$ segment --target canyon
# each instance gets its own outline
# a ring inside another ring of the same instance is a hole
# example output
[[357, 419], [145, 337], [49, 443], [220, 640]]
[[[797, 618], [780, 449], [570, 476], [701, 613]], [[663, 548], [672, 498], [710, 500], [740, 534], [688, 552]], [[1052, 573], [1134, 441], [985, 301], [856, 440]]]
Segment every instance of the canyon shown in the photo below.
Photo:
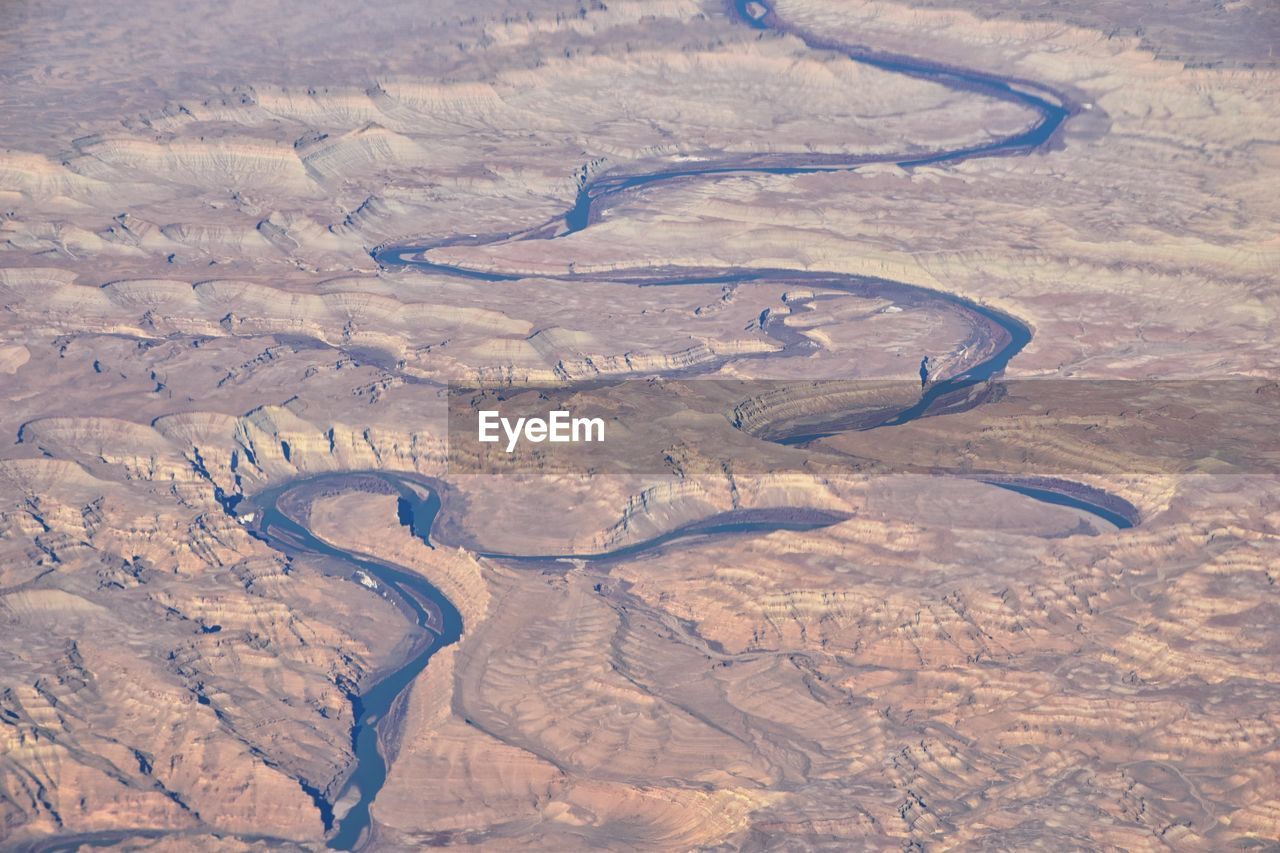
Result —
[[[1262, 45], [1278, 25], [1268, 4], [1226, 3], [1206, 26], [1194, 9], [1144, 4], [1138, 33], [1109, 5], [788, 0], [732, 7], [688, 0], [443, 4], [430, 15], [381, 0], [362, 13], [326, 0], [307, 9], [234, 1], [216, 21], [145, 0], [126, 14], [74, 0], [17, 7], [0, 57], [0, 472], [0, 845], [10, 849], [409, 849], [431, 845], [634, 849], [924, 847], [1218, 849], [1280, 840], [1276, 558], [1280, 524], [1275, 418], [1280, 117], [1271, 101], [1280, 71]], [[498, 473], [454, 435], [452, 389], [517, 396], [555, 387], [605, 411], [610, 453], [595, 458], [523, 453]]]

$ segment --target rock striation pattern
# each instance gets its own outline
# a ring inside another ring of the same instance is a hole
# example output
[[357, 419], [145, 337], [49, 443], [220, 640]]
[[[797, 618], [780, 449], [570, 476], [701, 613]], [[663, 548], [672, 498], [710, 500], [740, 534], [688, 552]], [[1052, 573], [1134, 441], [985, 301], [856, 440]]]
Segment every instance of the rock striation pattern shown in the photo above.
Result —
[[[0, 793], [0, 848], [103, 844], [133, 850], [321, 849], [346, 813], [357, 699], [431, 639], [344, 561], [263, 536], [255, 497], [317, 476], [370, 471], [444, 500], [428, 541], [405, 524], [395, 494], [346, 484], [311, 501], [305, 525], [330, 546], [421, 574], [463, 614], [463, 639], [437, 652], [376, 729], [388, 769], [362, 847], [849, 849], [1225, 849], [1280, 844], [1279, 496], [1269, 424], [1277, 393], [1280, 124], [1267, 4], [1030, 4], [936, 0], [784, 0], [737, 9], [691, 0], [390, 3], [283, 5], [232, 0], [214, 17], [155, 0], [118, 6], [54, 0], [10, 8], [0, 32]], [[665, 428], [652, 471], [525, 471], [505, 477], [451, 471], [447, 384], [696, 379], [771, 380], [698, 419], [665, 403], [644, 415]], [[999, 309], [1034, 333], [1007, 372], [1076, 389], [1047, 398], [995, 391], [968, 410], [864, 432], [849, 414], [911, 402], [924, 354], [944, 381], [988, 360], [1002, 341], [966, 304], [845, 282], [892, 281]], [[1048, 88], [1072, 116], [1036, 153], [901, 166], [937, 151], [978, 148], [1032, 128], [1037, 114], [1011, 100], [849, 59], [834, 47], [855, 37], [862, 47]], [[860, 167], [804, 175], [733, 171], [639, 184], [608, 196], [572, 234], [563, 217], [581, 190], [604, 178], [796, 158]], [[993, 464], [1051, 473], [1131, 511], [1132, 528], [988, 483]], [[1252, 395], [1218, 410], [1131, 394], [1099, 401], [1090, 381], [1146, 382], [1245, 380]], [[1168, 465], [1171, 449], [1210, 434], [1220, 446], [1193, 465]], [[774, 443], [804, 427], [838, 424], [797, 448]], [[679, 285], [639, 287], [653, 270], [687, 270]], [[411, 247], [416, 267], [378, 264], [391, 246]]]

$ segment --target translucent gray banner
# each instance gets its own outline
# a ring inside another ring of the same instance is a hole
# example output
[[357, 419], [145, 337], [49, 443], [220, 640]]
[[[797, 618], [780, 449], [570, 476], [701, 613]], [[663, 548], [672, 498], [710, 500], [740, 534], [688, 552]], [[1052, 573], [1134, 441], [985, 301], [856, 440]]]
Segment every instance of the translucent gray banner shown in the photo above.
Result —
[[972, 382], [953, 380], [929, 386], [904, 381], [750, 381], [707, 379], [660, 380], [656, 379], [540, 386], [449, 387], [449, 466], [454, 473], [686, 473], [719, 469], [741, 472], [836, 468], [868, 472], [966, 473], [1027, 477], [1177, 473], [1260, 474], [1280, 471], [1280, 384], [1264, 380], [1131, 381], [1035, 380]]

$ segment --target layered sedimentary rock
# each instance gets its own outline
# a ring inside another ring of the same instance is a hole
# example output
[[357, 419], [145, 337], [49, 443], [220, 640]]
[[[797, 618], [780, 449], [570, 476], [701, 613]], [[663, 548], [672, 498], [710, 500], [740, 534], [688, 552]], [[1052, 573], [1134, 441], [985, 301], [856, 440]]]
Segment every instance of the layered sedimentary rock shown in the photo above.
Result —
[[[1050, 847], [1213, 848], [1274, 843], [1280, 836], [1275, 659], [1280, 502], [1269, 435], [1276, 366], [1276, 74], [1262, 5], [1225, 4], [1208, 19], [1179, 5], [1125, 7], [778, 0], [762, 33], [711, 2], [452, 4], [307, 8], [238, 2], [209, 20], [155, 1], [118, 8], [63, 0], [9, 9], [0, 52], [0, 611], [0, 847], [78, 840], [141, 849], [316, 849], [354, 764], [352, 701], [428, 638], [342, 561], [262, 541], [245, 507], [273, 487], [320, 474], [375, 470], [445, 496], [429, 548], [386, 491], [342, 489], [313, 501], [306, 522], [322, 541], [426, 577], [463, 613], [463, 640], [436, 653], [380, 726], [388, 769], [364, 844], [390, 850], [441, 842], [496, 848]], [[524, 470], [503, 477], [461, 469], [449, 439], [447, 382], [492, 385], [661, 377], [631, 434], [645, 464], [632, 471]], [[861, 415], [914, 401], [922, 356], [943, 382], [989, 359], [1004, 339], [970, 307], [904, 290], [851, 289], [841, 273], [889, 279], [1000, 308], [1033, 333], [1008, 372], [1058, 380], [1248, 379], [1253, 397], [1210, 406], [1076, 382], [1046, 397], [992, 391], [973, 409], [859, 433]], [[999, 76], [1062, 103], [1071, 118], [1035, 153], [901, 167], [902, 160], [1015, 136], [1038, 119], [1023, 103], [851, 61], [825, 44], [856, 39], [860, 47]], [[878, 161], [819, 174], [738, 173], [676, 177], [610, 194], [571, 235], [563, 214], [594, 179], [742, 163]], [[986, 483], [1037, 474], [1132, 510], [1133, 528]], [[671, 388], [703, 378], [797, 380], [725, 393], [694, 413]], [[415, 258], [516, 278], [496, 281], [379, 265], [373, 254], [398, 242]], [[772, 443], [808, 429], [838, 431], [799, 448]], [[820, 520], [820, 528], [766, 531], [760, 521]], [[708, 534], [705, 524], [730, 518], [757, 526]]]
[[392, 659], [399, 640], [375, 627], [395, 615], [369, 601], [353, 608], [317, 566], [285, 562], [229, 520], [188, 470], [143, 473], [121, 464], [94, 476], [72, 463], [53, 460], [17, 460], [2, 463], [7, 502], [3, 512], [7, 556], [1, 610], [9, 642], [6, 651], [4, 786], [6, 826], [27, 836], [109, 830], [203, 830], [211, 820], [227, 832], [287, 839], [314, 838], [323, 828], [316, 800], [349, 763], [350, 690]]

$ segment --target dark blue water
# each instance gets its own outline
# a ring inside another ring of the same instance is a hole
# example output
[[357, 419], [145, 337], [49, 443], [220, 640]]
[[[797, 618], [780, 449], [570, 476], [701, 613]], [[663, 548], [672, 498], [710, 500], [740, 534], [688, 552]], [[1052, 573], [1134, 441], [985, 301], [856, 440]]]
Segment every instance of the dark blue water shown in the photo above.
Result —
[[[458, 640], [462, 619], [448, 601], [421, 578], [330, 548], [275, 511], [268, 519], [308, 548], [349, 561], [410, 601], [415, 593], [436, 604], [447, 622], [435, 644], [358, 699], [355, 741], [358, 764], [353, 780], [360, 784], [361, 798], [342, 823], [330, 846], [348, 850], [368, 825], [368, 806], [385, 780], [385, 767], [370, 720], [381, 718], [397, 695], [425, 666], [434, 649]], [[803, 33], [794, 33], [812, 48], [842, 51], [853, 61], [1018, 103], [1039, 112], [1040, 121], [1019, 134], [989, 143], [904, 157], [897, 165], [906, 168], [970, 158], [1028, 152], [1047, 143], [1071, 112], [1065, 107], [992, 76], [823, 42]], [[525, 233], [521, 239], [551, 239], [588, 228], [596, 204], [604, 198], [649, 185], [704, 176], [759, 173], [797, 175], [856, 168], [871, 158], [799, 158], [787, 163], [779, 155], [766, 164], [727, 163], [630, 175], [606, 175], [583, 183], [557, 234], [548, 226]], [[889, 425], [901, 424], [950, 407], [955, 399], [999, 374], [1031, 339], [1031, 329], [1014, 317], [963, 298], [889, 282], [849, 279], [846, 288], [862, 292], [905, 288], [919, 297], [947, 301], [978, 314], [1004, 331], [1007, 341], [985, 361], [954, 377], [930, 384], [917, 403], [885, 422]], [[787, 529], [804, 530], [833, 523], [840, 519], [793, 521], [727, 517], [677, 530], [609, 554], [540, 556], [501, 554], [486, 555], [510, 559], [614, 559], [634, 555], [684, 537]], [[480, 237], [449, 238], [426, 245], [379, 247], [372, 255], [382, 266], [412, 266], [442, 274], [493, 282], [519, 280], [525, 276], [488, 272], [405, 257], [448, 245], [483, 245], [518, 236], [506, 234]], [[796, 271], [750, 270], [628, 278], [649, 286], [796, 278]], [[1005, 485], [1037, 499], [1083, 508], [1119, 526], [1130, 526], [1127, 519], [1102, 507], [1050, 490]], [[406, 513], [414, 533], [430, 544], [430, 525], [439, 509], [438, 499], [433, 506], [424, 501], [410, 502]], [[756, 20], [746, 13], [746, 0], [732, 0], [739, 19], [758, 29], [777, 28], [771, 12]], [[425, 610], [411, 602], [422, 626], [429, 626]], [[787, 437], [783, 442], [800, 443], [819, 435]], [[407, 491], [402, 488], [402, 500], [410, 501]]]
[[[443, 273], [449, 275], [470, 279], [494, 282], [519, 280], [524, 276], [493, 273], [433, 263], [423, 259], [407, 259], [405, 255], [423, 252], [425, 247], [388, 246], [375, 249], [371, 255], [379, 265], [384, 267], [407, 266]], [[450, 244], [446, 242], [433, 244], [432, 248]]]
[[[1011, 137], [962, 148], [929, 153], [900, 160], [896, 165], [906, 168], [992, 155], [1027, 152], [1047, 143], [1070, 114], [1070, 110], [1046, 98], [1015, 87], [1001, 78], [966, 70], [948, 68], [916, 59], [857, 49], [816, 38], [789, 28], [782, 27], [813, 49], [841, 51], [853, 61], [888, 71], [931, 81], [953, 88], [969, 90], [1032, 108], [1040, 114], [1040, 120], [1028, 129]], [[771, 166], [755, 166], [740, 164], [712, 165], [654, 172], [630, 176], [609, 176], [584, 183], [564, 219], [567, 234], [581, 231], [590, 224], [592, 209], [598, 200], [632, 189], [656, 183], [691, 177], [754, 173], [759, 174], [798, 175], [851, 170], [870, 161], [874, 158], [847, 158], [842, 162], [832, 157], [822, 157], [816, 162]], [[754, 28], [765, 30], [776, 27], [771, 12], [753, 19], [745, 9], [749, 0], [734, 0], [737, 17]]]
[[[388, 712], [397, 697], [423, 671], [434, 652], [459, 640], [463, 626], [460, 613], [441, 592], [419, 575], [333, 547], [319, 539], [279, 510], [276, 502], [285, 492], [304, 484], [300, 482], [278, 487], [253, 498], [262, 515], [256, 530], [272, 546], [286, 553], [309, 552], [335, 558], [359, 569], [377, 581], [409, 609], [418, 626], [433, 634], [432, 641], [405, 663], [352, 699], [355, 722], [352, 735], [356, 765], [348, 785], [358, 787], [359, 799], [339, 823], [339, 829], [329, 842], [330, 849], [352, 850], [370, 823], [369, 807], [386, 780], [386, 763], [378, 746], [376, 725]], [[433, 490], [425, 500], [390, 476], [382, 478], [397, 488], [412, 517], [414, 532], [430, 544], [430, 529], [441, 503]], [[332, 817], [329, 804], [316, 793], [317, 800], [328, 827]], [[343, 474], [304, 481], [307, 485], [331, 479], [340, 484]], [[440, 618], [439, 624], [424, 604], [431, 605]]]
[[[796, 35], [810, 48], [843, 52], [850, 60], [889, 71], [928, 80], [956, 89], [970, 90], [1027, 107], [1039, 113], [1041, 119], [1020, 134], [982, 144], [915, 155], [896, 161], [903, 168], [981, 157], [1029, 152], [1047, 143], [1072, 112], [1067, 107], [1029, 91], [1035, 84], [1021, 82], [1021, 89], [996, 76], [933, 64], [919, 59], [886, 54], [830, 42], [776, 24], [771, 11], [757, 19], [746, 12], [747, 0], [732, 0], [737, 18], [758, 30], [776, 29]], [[609, 174], [583, 181], [570, 209], [563, 216], [564, 231], [556, 235], [543, 228], [526, 233], [524, 239], [540, 238], [551, 239], [580, 231], [589, 226], [593, 210], [602, 199], [644, 186], [688, 178], [735, 174], [798, 175], [850, 170], [882, 158], [796, 155], [769, 155], [767, 159], [778, 165], [752, 165], [751, 161], [766, 157], [743, 157], [744, 162], [712, 164], [631, 175]], [[405, 265], [468, 278], [491, 281], [512, 281], [524, 276], [492, 273], [404, 257], [447, 245], [481, 245], [511, 238], [513, 233], [465, 239], [450, 238], [421, 246], [393, 246], [374, 249], [373, 256], [382, 266]], [[664, 283], [653, 279], [650, 284]]]
[[777, 531], [806, 531], [828, 527], [850, 517], [846, 514], [817, 511], [808, 511], [795, 518], [786, 518], [773, 511], [763, 510], [738, 510], [678, 528], [661, 535], [613, 551], [584, 554], [526, 555], [495, 552], [478, 552], [484, 557], [525, 562], [540, 562], [560, 560], [610, 561], [634, 557], [657, 549], [673, 541], [695, 537], [757, 533], [771, 533]]
[[398, 499], [397, 507], [401, 524], [409, 528], [412, 534], [434, 550], [435, 547], [430, 538], [431, 529], [442, 506], [441, 501], [435, 490], [430, 490], [426, 498], [420, 499], [410, 490], [401, 485], [401, 495]]
[[[737, 19], [759, 30], [776, 29], [791, 32], [815, 49], [840, 51], [856, 62], [1017, 103], [1038, 112], [1041, 118], [1027, 130], [1010, 137], [964, 148], [931, 153], [898, 161], [903, 168], [963, 159], [1026, 152], [1046, 144], [1070, 114], [1070, 109], [1027, 90], [1034, 84], [1022, 83], [1020, 88], [1001, 78], [977, 72], [945, 67], [922, 60], [884, 54], [829, 42], [778, 25], [770, 10], [756, 19], [747, 12], [748, 0], [732, 0]], [[850, 278], [844, 289], [864, 294], [894, 289], [923, 300], [945, 301], [977, 314], [1004, 331], [1006, 342], [992, 356], [959, 375], [930, 384], [915, 404], [875, 426], [896, 426], [940, 411], [955, 410], [946, 404], [963, 399], [971, 389], [999, 375], [1032, 338], [1031, 328], [1011, 315], [961, 297], [897, 283]], [[723, 164], [658, 171], [636, 175], [605, 175], [584, 182], [564, 220], [566, 230], [558, 236], [539, 229], [530, 235], [548, 239], [582, 230], [590, 224], [593, 209], [600, 200], [637, 187], [699, 176], [760, 173], [794, 175], [856, 168], [868, 158], [848, 158], [842, 163], [828, 155], [782, 165]], [[440, 273], [490, 281], [512, 281], [523, 276], [491, 273], [404, 257], [434, 247], [461, 243], [456, 237], [425, 246], [393, 246], [376, 249], [373, 255], [383, 265], [410, 265]], [[795, 271], [751, 269], [689, 275], [619, 276], [646, 286], [795, 279], [802, 276]], [[831, 434], [818, 428], [803, 435], [786, 436], [781, 443], [796, 445]], [[497, 235], [484, 238], [468, 238], [465, 243], [479, 245], [512, 236]], [[780, 154], [773, 159], [794, 157]]]
[[[338, 823], [338, 829], [327, 845], [332, 849], [353, 850], [370, 823], [369, 807], [385, 783], [387, 767], [378, 745], [377, 723], [388, 713], [396, 699], [425, 668], [436, 651], [459, 640], [464, 625], [457, 609], [440, 591], [419, 575], [335, 547], [317, 538], [304, 526], [292, 520], [278, 508], [278, 500], [292, 489], [332, 482], [340, 488], [346, 475], [336, 473], [287, 484], [255, 496], [252, 503], [260, 515], [253, 532], [273, 547], [287, 554], [312, 553], [337, 559], [373, 578], [409, 609], [417, 625], [432, 634], [432, 642], [352, 700], [355, 721], [352, 736], [356, 765], [344, 791], [354, 786], [360, 792], [357, 802]], [[764, 511], [740, 511], [697, 523], [619, 550], [599, 554], [535, 556], [481, 552], [482, 556], [538, 562], [560, 559], [610, 560], [638, 555], [679, 539], [697, 536], [772, 532], [778, 530], [809, 530], [843, 521], [846, 515], [823, 512], [801, 513], [792, 518], [772, 517]], [[392, 475], [378, 475], [398, 491], [397, 511], [401, 522], [432, 548], [431, 529], [441, 509], [441, 500], [433, 488], [424, 499]], [[330, 803], [317, 791], [312, 791], [328, 830], [333, 819]], [[440, 615], [439, 623], [424, 603]]]
[[[333, 849], [352, 850], [369, 825], [369, 806], [386, 780], [386, 763], [378, 747], [375, 723], [386, 715], [401, 692], [421, 673], [436, 650], [458, 641], [463, 625], [457, 609], [433, 586], [418, 575], [332, 547], [283, 514], [276, 506], [277, 498], [297, 483], [268, 491], [254, 499], [262, 514], [257, 534], [285, 553], [310, 552], [341, 560], [375, 579], [408, 609], [419, 626], [434, 635], [431, 643], [353, 700], [354, 711], [353, 746], [357, 763], [349, 784], [359, 786], [359, 800], [344, 817], [328, 845]], [[985, 156], [1024, 153], [1047, 143], [1071, 111], [1046, 98], [1023, 91], [996, 77], [934, 65], [924, 61], [859, 50], [796, 33], [810, 48], [842, 51], [853, 61], [1018, 103], [1036, 110], [1042, 118], [1032, 128], [1011, 137], [985, 144], [906, 157], [897, 163], [904, 168]], [[719, 164], [634, 175], [612, 175], [584, 183], [563, 219], [564, 231], [559, 235], [540, 229], [524, 236], [549, 238], [583, 230], [590, 224], [593, 207], [601, 199], [648, 185], [703, 176], [757, 173], [795, 175], [852, 169], [872, 159], [824, 157], [786, 164], [781, 156], [770, 158], [773, 165]], [[983, 316], [1006, 331], [1009, 341], [989, 359], [962, 374], [930, 385], [918, 403], [887, 422], [896, 425], [924, 416], [952, 397], [999, 374], [1032, 337], [1029, 329], [1013, 317], [962, 298], [915, 288], [931, 298], [950, 301]], [[636, 555], [685, 537], [811, 529], [835, 523], [841, 517], [797, 519], [753, 519], [747, 514], [733, 514], [690, 526], [607, 554], [559, 555], [564, 558], [615, 559]], [[513, 238], [514, 233], [476, 237], [453, 237], [424, 246], [381, 246], [371, 254], [383, 267], [412, 266], [443, 274], [493, 282], [521, 280], [524, 276], [488, 272], [406, 258], [430, 248], [452, 245], [480, 245]], [[431, 546], [430, 531], [441, 505], [434, 489], [425, 501], [391, 477], [387, 478], [399, 491], [403, 517], [415, 535]], [[664, 285], [794, 278], [797, 272], [752, 270], [722, 273], [644, 278], [638, 284]], [[1101, 506], [1055, 491], [1024, 486], [997, 484], [1037, 499], [1083, 509], [1124, 528], [1131, 525], [1130, 519]], [[770, 12], [757, 20], [746, 13], [746, 0], [733, 0], [739, 18], [759, 30], [777, 28]], [[847, 287], [863, 293], [874, 287], [909, 286], [850, 279]], [[328, 827], [333, 815], [319, 793], [314, 792]], [[790, 444], [820, 436], [814, 434], [783, 439]], [[558, 559], [494, 554], [509, 559]], [[90, 844], [114, 833], [83, 837]], [[222, 501], [228, 512], [235, 512], [235, 503]], [[442, 623], [436, 625], [432, 610], [440, 615]]]
[[1000, 326], [1009, 337], [1009, 341], [987, 360], [953, 377], [937, 381], [928, 385], [918, 402], [884, 424], [888, 426], [900, 425], [927, 415], [936, 404], [946, 402], [947, 398], [967, 395], [967, 391], [1002, 374], [1010, 361], [1030, 342], [1032, 334], [1029, 328], [1019, 321], [999, 311], [974, 304], [971, 309]]
[[[1089, 513], [1110, 523], [1120, 529], [1132, 528], [1137, 515], [1137, 509], [1130, 506], [1127, 514], [1123, 514], [1098, 503], [1092, 502], [1066, 492], [1012, 483], [986, 481], [993, 485], [1026, 496], [1045, 503], [1077, 509]], [[1113, 502], [1120, 502], [1113, 496], [1106, 496]]]
[[[766, 11], [758, 17], [752, 17], [747, 8], [751, 0], [733, 0], [734, 11], [739, 20], [758, 30], [780, 29], [798, 37], [810, 48], [843, 53], [854, 61], [892, 72], [934, 81], [950, 88], [977, 91], [997, 98], [1031, 107], [1041, 113], [1041, 121], [1021, 134], [991, 143], [903, 160], [897, 164], [903, 168], [997, 153], [1009, 153], [1034, 149], [1048, 142], [1060, 126], [1071, 114], [1071, 110], [1063, 105], [1063, 99], [1034, 83], [1026, 81], [1017, 81], [1022, 88], [1016, 88], [1004, 78], [971, 70], [948, 67], [915, 57], [907, 57], [859, 48], [824, 39], [778, 24], [771, 9], [764, 3], [755, 3]], [[1027, 90], [1041, 90], [1047, 97], [1037, 95]]]

